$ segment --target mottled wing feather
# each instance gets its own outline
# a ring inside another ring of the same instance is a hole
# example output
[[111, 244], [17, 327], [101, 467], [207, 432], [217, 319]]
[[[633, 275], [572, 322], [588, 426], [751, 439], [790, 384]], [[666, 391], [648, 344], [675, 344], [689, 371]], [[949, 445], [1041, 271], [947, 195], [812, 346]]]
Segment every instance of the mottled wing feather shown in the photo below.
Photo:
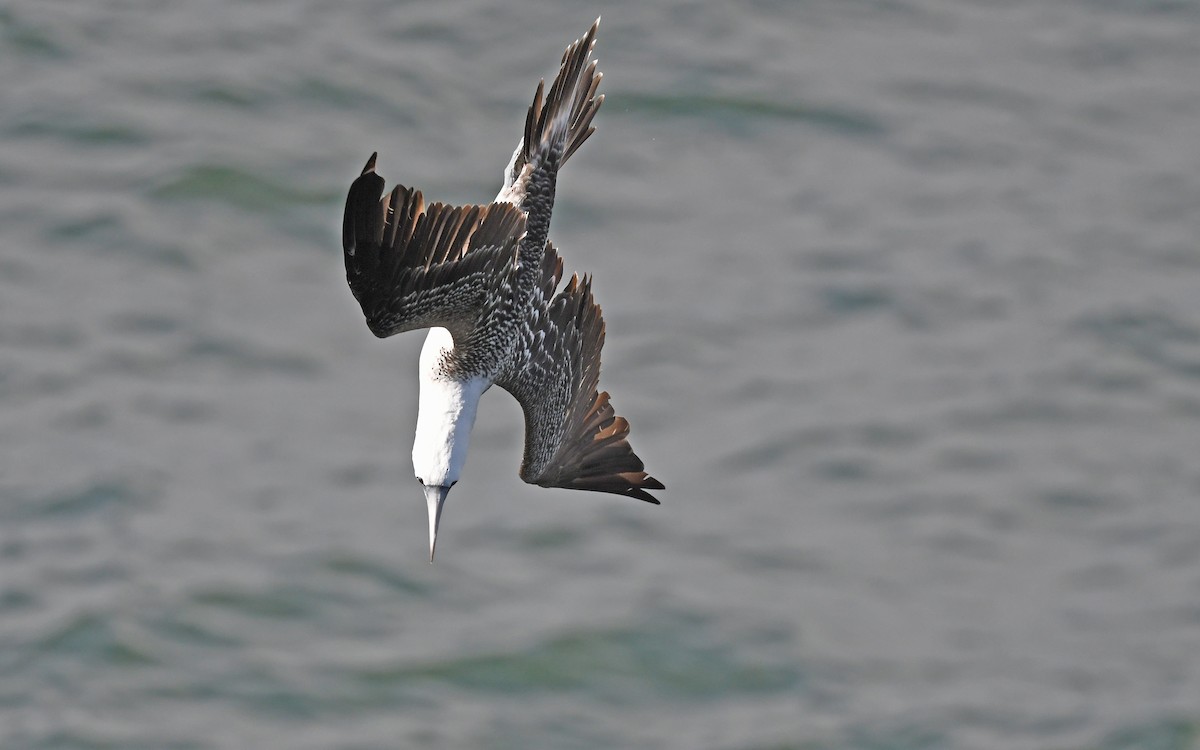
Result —
[[450, 206], [439, 203], [426, 205], [420, 191], [397, 185], [390, 193], [384, 194], [385, 181], [374, 170], [376, 155], [372, 155], [361, 175], [352, 185], [348, 193], [343, 226], [343, 241], [348, 285], [361, 306], [370, 330], [380, 338], [413, 329], [435, 326], [447, 327], [452, 333], [469, 331], [483, 309], [488, 292], [514, 268], [518, 242], [524, 231], [524, 214], [509, 203], [482, 206]]
[[553, 247], [548, 245], [543, 267], [543, 308], [532, 326], [527, 361], [518, 373], [496, 381], [519, 400], [525, 415], [526, 427], [524, 456], [520, 474], [524, 481], [542, 486], [608, 492], [633, 497], [658, 505], [658, 500], [645, 490], [664, 489], [664, 485], [644, 472], [644, 464], [628, 443], [629, 423], [615, 414], [607, 392], [599, 392], [600, 354], [604, 342], [605, 326], [600, 307], [594, 302], [589, 279], [573, 276], [566, 288], [550, 299], [562, 275], [562, 263]]

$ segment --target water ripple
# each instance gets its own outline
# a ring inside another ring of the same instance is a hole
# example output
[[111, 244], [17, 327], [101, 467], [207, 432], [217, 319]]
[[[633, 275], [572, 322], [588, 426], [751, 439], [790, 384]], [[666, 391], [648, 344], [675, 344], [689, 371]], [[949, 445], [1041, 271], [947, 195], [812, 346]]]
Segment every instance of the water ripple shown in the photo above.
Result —
[[1200, 327], [1162, 310], [1142, 310], [1129, 309], [1085, 317], [1077, 325], [1114, 350], [1129, 353], [1145, 362], [1159, 366], [1178, 375], [1192, 379], [1200, 378]]
[[651, 697], [695, 701], [735, 693], [751, 695], [794, 691], [801, 683], [800, 671], [793, 665], [752, 661], [737, 655], [729, 645], [713, 642], [690, 629], [655, 626], [651, 628], [623, 628], [579, 631], [557, 636], [524, 650], [452, 658], [430, 663], [403, 662], [390, 666], [364, 668], [351, 673], [358, 681], [379, 687], [400, 686], [414, 687], [423, 682], [445, 683], [472, 692], [499, 694], [581, 691], [612, 703], [629, 704]]
[[29, 653], [38, 655], [38, 659], [59, 659], [63, 664], [87, 663], [109, 668], [141, 667], [158, 663], [158, 658], [117, 629], [109, 615], [88, 612], [76, 615], [49, 632], [37, 638], [29, 647]]
[[263, 174], [225, 165], [197, 165], [186, 168], [178, 175], [153, 190], [152, 197], [163, 201], [184, 203], [195, 202], [221, 203], [247, 212], [275, 214], [290, 212], [299, 207], [331, 205], [340, 197], [340, 192], [299, 189], [282, 180], [273, 179]]
[[878, 138], [888, 131], [880, 120], [864, 112], [828, 106], [819, 106], [786, 101], [768, 97], [757, 98], [735, 95], [703, 94], [685, 95], [654, 93], [614, 92], [611, 96], [612, 108], [655, 117], [685, 117], [710, 125], [723, 125], [727, 128], [754, 121], [777, 120], [801, 122], [847, 136]]

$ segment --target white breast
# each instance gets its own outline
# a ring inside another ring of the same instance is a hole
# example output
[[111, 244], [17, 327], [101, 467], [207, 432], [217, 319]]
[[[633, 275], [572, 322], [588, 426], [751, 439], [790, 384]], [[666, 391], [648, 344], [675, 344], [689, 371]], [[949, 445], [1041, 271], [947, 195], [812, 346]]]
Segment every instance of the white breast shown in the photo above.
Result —
[[489, 380], [478, 377], [461, 380], [449, 377], [440, 368], [441, 357], [453, 348], [453, 340], [445, 328], [432, 328], [423, 347], [419, 368], [419, 405], [416, 432], [412, 455], [415, 474], [427, 486], [450, 486], [457, 481], [465, 464], [470, 434], [476, 415], [479, 399], [491, 384]]

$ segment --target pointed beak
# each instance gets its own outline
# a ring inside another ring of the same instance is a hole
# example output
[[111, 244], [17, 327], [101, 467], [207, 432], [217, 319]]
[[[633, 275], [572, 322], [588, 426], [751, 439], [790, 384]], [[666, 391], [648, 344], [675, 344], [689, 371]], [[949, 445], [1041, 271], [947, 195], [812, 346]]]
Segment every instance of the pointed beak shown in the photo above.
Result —
[[430, 562], [433, 563], [435, 550], [437, 533], [443, 506], [449, 491], [450, 487], [436, 486], [425, 486], [424, 491], [428, 506], [430, 550]]

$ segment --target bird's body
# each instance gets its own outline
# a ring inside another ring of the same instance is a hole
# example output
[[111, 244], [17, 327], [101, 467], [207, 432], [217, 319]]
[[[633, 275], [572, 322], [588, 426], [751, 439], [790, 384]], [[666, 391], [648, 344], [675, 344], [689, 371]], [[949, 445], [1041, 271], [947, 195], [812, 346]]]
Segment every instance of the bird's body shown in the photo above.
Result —
[[420, 358], [420, 398], [412, 464], [429, 503], [431, 561], [443, 504], [449, 490], [461, 474], [480, 396], [494, 384], [510, 392], [522, 406], [527, 429], [520, 478], [534, 484], [623, 494], [658, 504], [646, 490], [664, 487], [647, 473], [628, 442], [629, 423], [614, 414], [606, 393], [597, 392], [604, 323], [588, 278], [575, 277], [559, 292], [563, 265], [548, 236], [558, 170], [595, 129], [590, 124], [604, 97], [595, 95], [601, 76], [590, 58], [597, 28], [594, 24], [587, 35], [567, 48], [558, 75], [546, 95], [540, 83], [526, 120], [525, 132], [504, 174], [504, 184], [494, 203], [486, 206], [425, 205], [421, 192], [399, 186], [381, 198], [385, 182], [376, 174], [374, 154], [347, 196], [343, 238], [348, 283], [364, 312], [369, 327], [379, 338], [418, 328], [430, 328]]

